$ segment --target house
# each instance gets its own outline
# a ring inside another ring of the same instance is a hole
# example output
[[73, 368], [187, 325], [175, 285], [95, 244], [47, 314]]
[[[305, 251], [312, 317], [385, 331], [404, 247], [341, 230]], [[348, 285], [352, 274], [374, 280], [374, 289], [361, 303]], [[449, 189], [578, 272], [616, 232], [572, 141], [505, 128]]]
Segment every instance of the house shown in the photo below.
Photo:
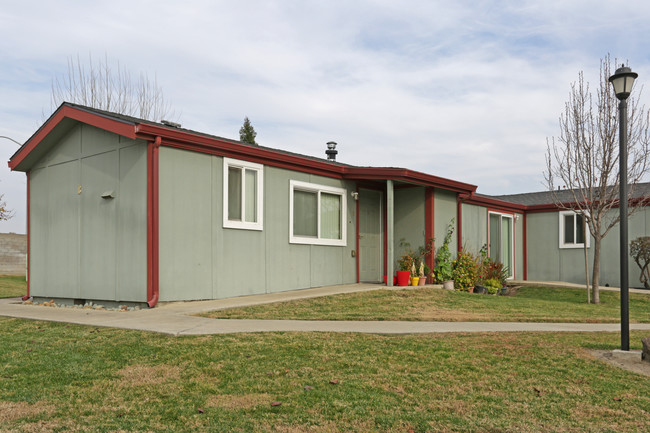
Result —
[[[531, 199], [512, 196], [490, 197], [476, 193], [474, 185], [402, 168], [360, 167], [226, 139], [185, 129], [171, 122], [151, 122], [65, 102], [9, 160], [10, 168], [27, 174], [28, 216], [28, 296], [76, 302], [96, 301], [155, 305], [160, 301], [213, 299], [357, 282], [381, 282], [384, 275], [393, 275], [403, 239], [415, 247], [434, 237], [438, 247], [451, 220], [456, 228], [451, 250], [463, 247], [475, 252], [487, 244], [490, 256], [504, 263], [514, 279], [583, 281], [584, 261], [578, 262], [579, 250], [557, 244], [562, 211], [548, 203], [526, 203]], [[603, 260], [603, 284], [617, 273]], [[630, 225], [646, 233], [645, 213]], [[427, 262], [433, 269], [433, 255]]]
[[509, 265], [513, 278], [525, 278], [525, 222], [521, 206], [475, 194], [476, 186], [402, 168], [356, 167], [333, 161], [243, 143], [183, 129], [174, 124], [156, 123], [65, 102], [9, 160], [10, 169], [27, 173], [29, 273], [29, 296], [79, 301], [94, 300], [155, 304], [159, 301], [211, 299], [365, 281], [381, 282], [384, 275], [392, 275], [402, 239], [417, 247], [430, 238], [442, 239], [452, 218], [457, 226], [452, 249], [461, 245], [476, 250], [489, 241], [492, 253]]
[[[585, 268], [584, 247], [586, 242], [588, 258], [589, 280], [592, 279], [591, 270], [593, 259], [592, 239], [580, 216], [571, 211], [556, 205], [556, 201], [569, 204], [574, 199], [570, 190], [552, 191], [497, 196], [494, 198], [522, 206], [524, 211], [528, 229], [526, 233], [527, 251], [526, 261], [527, 267], [527, 276], [530, 280], [545, 281], [560, 281], [581, 284], [585, 284]], [[620, 278], [619, 229], [616, 225], [602, 241], [599, 280], [601, 286], [619, 286]], [[650, 236], [650, 208], [643, 205], [628, 219], [628, 236], [629, 242], [641, 236]], [[635, 184], [634, 192], [631, 202], [644, 202], [650, 195], [650, 183]], [[638, 265], [630, 258], [628, 271], [630, 286], [643, 287], [639, 279], [641, 271]], [[612, 217], [617, 217], [620, 210], [616, 207], [609, 211]]]

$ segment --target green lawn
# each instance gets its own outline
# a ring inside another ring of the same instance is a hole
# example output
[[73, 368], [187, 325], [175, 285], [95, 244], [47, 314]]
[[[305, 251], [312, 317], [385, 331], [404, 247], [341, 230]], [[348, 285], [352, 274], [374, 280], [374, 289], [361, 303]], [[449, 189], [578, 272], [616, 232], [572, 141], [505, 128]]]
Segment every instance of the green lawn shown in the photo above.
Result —
[[26, 280], [24, 276], [16, 276], [0, 275], [0, 298], [6, 298], [22, 296], [26, 295]]
[[[416, 321], [479, 321], [616, 323], [620, 321], [620, 298], [617, 292], [601, 291], [601, 305], [587, 304], [585, 289], [530, 287], [521, 287], [514, 296], [491, 296], [429, 288], [406, 290], [382, 290], [355, 293], [281, 303], [260, 305], [245, 308], [214, 311], [203, 315], [211, 318], [333, 320], [387, 320]], [[648, 295], [630, 293], [630, 323], [650, 323], [650, 291]]]
[[[612, 333], [571, 334], [527, 333], [388, 336], [327, 333], [283, 333], [188, 337], [172, 337], [151, 333], [0, 318], [0, 431], [184, 432], [201, 431], [240, 432], [588, 432], [650, 432], [650, 379], [614, 367], [593, 358], [587, 349], [615, 349], [619, 343], [619, 335]], [[643, 333], [631, 332], [632, 349], [639, 349]]]

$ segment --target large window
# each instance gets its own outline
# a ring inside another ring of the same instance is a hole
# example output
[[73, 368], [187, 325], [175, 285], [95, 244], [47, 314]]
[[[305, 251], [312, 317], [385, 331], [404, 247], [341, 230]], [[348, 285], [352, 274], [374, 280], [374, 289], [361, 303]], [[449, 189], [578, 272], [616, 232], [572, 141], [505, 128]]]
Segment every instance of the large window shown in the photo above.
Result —
[[586, 246], [589, 247], [590, 241], [585, 219], [583, 215], [570, 211], [563, 211], [559, 213], [560, 235], [559, 244], [560, 248], [583, 248], [586, 241]]
[[345, 222], [346, 208], [346, 189], [332, 187], [291, 180], [290, 185], [290, 243], [346, 246], [346, 226]]
[[223, 181], [224, 188], [223, 219], [223, 227], [228, 228], [263, 230], [263, 166], [258, 164], [228, 158], [224, 158], [223, 168], [224, 172]]

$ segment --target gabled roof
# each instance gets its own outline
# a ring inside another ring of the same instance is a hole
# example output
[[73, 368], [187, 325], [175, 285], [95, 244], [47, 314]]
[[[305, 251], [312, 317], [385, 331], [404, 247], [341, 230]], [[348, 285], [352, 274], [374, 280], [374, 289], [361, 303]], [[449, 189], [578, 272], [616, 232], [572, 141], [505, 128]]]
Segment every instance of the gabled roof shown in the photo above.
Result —
[[385, 167], [359, 167], [324, 159], [261, 146], [252, 145], [200, 132], [92, 108], [70, 103], [63, 103], [23, 146], [13, 155], [8, 163], [12, 170], [27, 172], [62, 136], [79, 123], [88, 124], [131, 139], [139, 139], [152, 142], [159, 138], [162, 146], [167, 146], [221, 156], [243, 159], [272, 166], [343, 179], [356, 180], [391, 180], [425, 186], [442, 188], [463, 194], [475, 193], [477, 186], [403, 168]]

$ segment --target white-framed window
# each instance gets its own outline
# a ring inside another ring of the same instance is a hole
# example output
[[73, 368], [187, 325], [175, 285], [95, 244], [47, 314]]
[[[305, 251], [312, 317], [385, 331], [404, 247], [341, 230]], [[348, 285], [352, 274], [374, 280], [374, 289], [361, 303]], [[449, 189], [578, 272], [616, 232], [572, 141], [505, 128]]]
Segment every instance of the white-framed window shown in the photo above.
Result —
[[333, 187], [298, 181], [290, 180], [290, 219], [289, 223], [290, 243], [341, 246], [346, 246], [347, 242], [346, 231], [346, 190], [341, 188]]
[[229, 158], [223, 158], [223, 227], [228, 228], [257, 230], [263, 230], [263, 165]]
[[559, 214], [559, 248], [583, 248], [586, 242], [587, 249], [590, 245], [590, 237], [584, 216], [573, 211], [561, 211]]

